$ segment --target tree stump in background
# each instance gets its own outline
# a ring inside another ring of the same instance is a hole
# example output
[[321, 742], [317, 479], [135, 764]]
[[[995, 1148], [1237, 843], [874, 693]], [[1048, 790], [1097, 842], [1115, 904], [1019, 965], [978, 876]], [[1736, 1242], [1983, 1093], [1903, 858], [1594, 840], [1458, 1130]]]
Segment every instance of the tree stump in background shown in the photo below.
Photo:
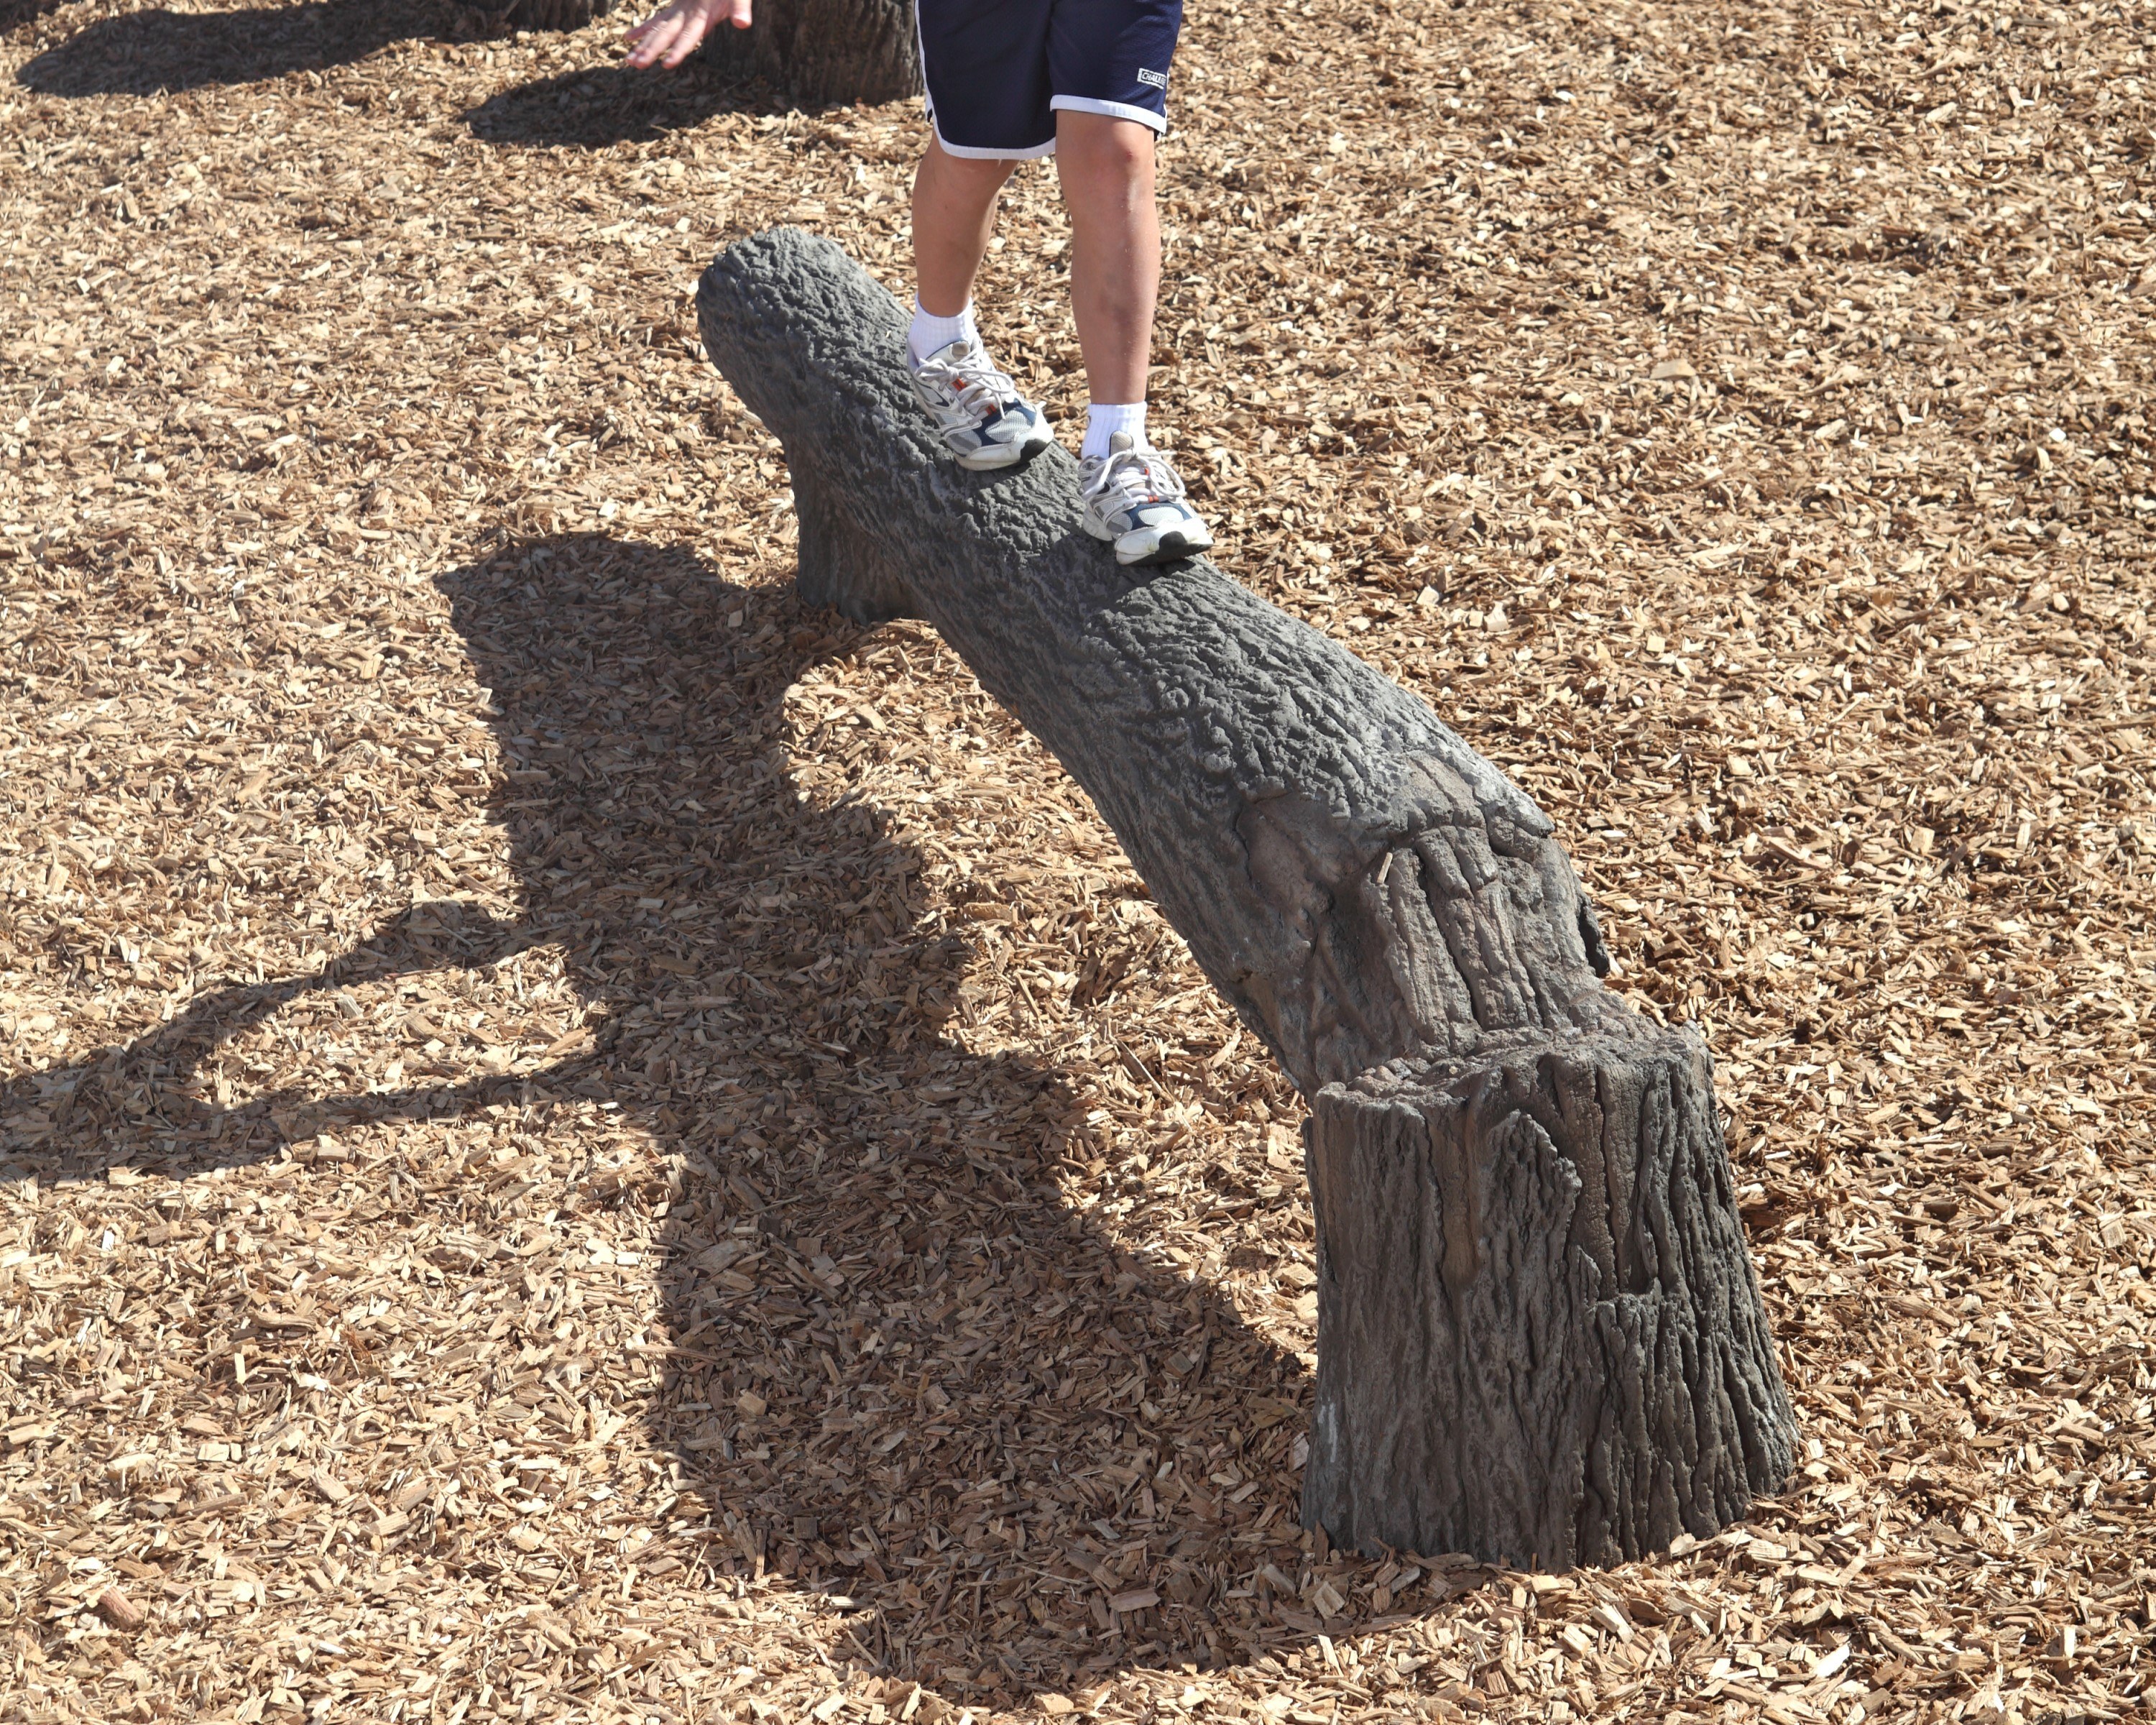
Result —
[[967, 474], [940, 447], [902, 375], [902, 310], [834, 244], [784, 228], [737, 244], [705, 273], [697, 303], [713, 361], [786, 447], [800, 532], [799, 593], [862, 622], [923, 616], [1089, 792], [1192, 954], [1312, 1102], [1305, 1142], [1318, 1230], [1319, 1364], [1303, 1514], [1343, 1548], [1463, 1552], [1514, 1564], [1609, 1563], [1719, 1529], [1788, 1476], [1794, 1425], [1739, 1221], [1703, 1045], [1635, 1016], [1599, 984], [1609, 966], [1595, 919], [1543, 812], [1409, 692], [1200, 560], [1130, 571], [1081, 530], [1075, 461], [1058, 447], [1023, 470]]
[[754, 0], [750, 28], [714, 28], [701, 51], [710, 65], [731, 76], [764, 78], [804, 108], [857, 102], [879, 104], [919, 93], [921, 85], [911, 0]]

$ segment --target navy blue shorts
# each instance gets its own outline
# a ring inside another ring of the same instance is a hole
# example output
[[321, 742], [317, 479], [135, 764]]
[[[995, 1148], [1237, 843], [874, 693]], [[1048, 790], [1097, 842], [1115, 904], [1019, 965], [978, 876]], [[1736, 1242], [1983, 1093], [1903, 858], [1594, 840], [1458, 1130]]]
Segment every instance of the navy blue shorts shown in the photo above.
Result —
[[1055, 147], [1055, 110], [1070, 110], [1132, 120], [1163, 133], [1166, 129], [1166, 89], [1181, 24], [1182, 0], [917, 0], [916, 12], [929, 116], [943, 149], [955, 157], [1021, 160], [1049, 154]]

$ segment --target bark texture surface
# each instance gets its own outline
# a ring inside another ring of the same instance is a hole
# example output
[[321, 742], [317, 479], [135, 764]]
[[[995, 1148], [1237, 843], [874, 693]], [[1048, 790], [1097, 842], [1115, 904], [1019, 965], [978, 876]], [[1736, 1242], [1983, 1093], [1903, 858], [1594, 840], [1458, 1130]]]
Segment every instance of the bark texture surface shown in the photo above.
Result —
[[701, 52], [709, 64], [731, 75], [763, 77], [805, 107], [858, 102], [882, 103], [918, 93], [921, 85], [911, 0], [756, 0], [748, 30], [720, 25], [708, 36]]
[[1081, 528], [1075, 463], [1059, 447], [1020, 470], [968, 475], [942, 453], [903, 379], [899, 305], [830, 243], [783, 228], [737, 244], [706, 272], [697, 305], [712, 359], [787, 448], [800, 529], [799, 592], [859, 621], [923, 616], [1090, 793], [1198, 962], [1313, 1104], [1307, 1147], [1320, 1240], [1319, 1386], [1304, 1511], [1338, 1543], [1558, 1564], [1619, 1560], [1722, 1525], [1787, 1476], [1794, 1426], [1737, 1215], [1704, 1047], [1633, 1015], [1599, 983], [1609, 966], [1594, 916], [1543, 812], [1411, 695], [1203, 561], [1127, 571]]

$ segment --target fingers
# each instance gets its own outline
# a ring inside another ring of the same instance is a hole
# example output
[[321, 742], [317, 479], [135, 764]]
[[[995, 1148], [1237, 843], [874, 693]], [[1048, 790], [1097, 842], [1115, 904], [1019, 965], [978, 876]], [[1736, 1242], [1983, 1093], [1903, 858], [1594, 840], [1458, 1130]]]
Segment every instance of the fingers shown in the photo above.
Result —
[[[632, 67], [644, 68], [652, 65], [670, 48], [682, 31], [684, 23], [680, 7], [670, 7], [642, 23], [628, 34], [628, 39], [635, 45], [627, 59]], [[677, 64], [680, 55], [677, 54], [665, 64]]]
[[625, 33], [625, 40], [633, 46], [626, 61], [632, 67], [646, 68], [657, 64], [668, 68], [678, 66], [704, 41], [710, 24], [723, 17], [737, 28], [746, 29], [751, 26], [752, 0], [677, 0], [671, 5]]
[[677, 67], [701, 42], [706, 32], [706, 17], [701, 8], [696, 7], [685, 13], [680, 28], [662, 61], [667, 68]]

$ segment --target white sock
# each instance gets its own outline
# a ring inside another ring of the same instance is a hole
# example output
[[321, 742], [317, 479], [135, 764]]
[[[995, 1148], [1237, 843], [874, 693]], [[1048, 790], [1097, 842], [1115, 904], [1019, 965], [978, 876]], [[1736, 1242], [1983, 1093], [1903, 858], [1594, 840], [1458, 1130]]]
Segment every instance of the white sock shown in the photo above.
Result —
[[911, 357], [916, 365], [927, 357], [963, 337], [979, 344], [973, 302], [969, 301], [956, 316], [940, 316], [926, 311], [916, 296], [908, 336], [908, 347]]
[[1081, 448], [1081, 459], [1105, 459], [1111, 452], [1110, 440], [1116, 433], [1127, 433], [1132, 437], [1133, 448], [1141, 450], [1148, 449], [1145, 427], [1147, 404], [1142, 401], [1133, 403], [1108, 404], [1088, 403], [1086, 427]]

